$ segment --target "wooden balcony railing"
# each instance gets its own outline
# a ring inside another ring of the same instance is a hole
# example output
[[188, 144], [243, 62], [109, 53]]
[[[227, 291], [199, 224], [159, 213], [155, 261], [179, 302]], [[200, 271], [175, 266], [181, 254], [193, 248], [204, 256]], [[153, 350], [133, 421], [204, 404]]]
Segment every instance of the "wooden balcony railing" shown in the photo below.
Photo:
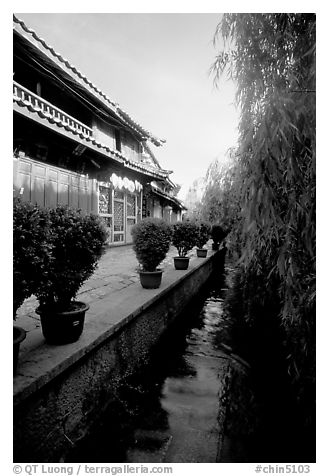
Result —
[[[41, 117], [46, 119], [50, 122], [71, 131], [73, 134], [77, 134], [81, 137], [93, 142], [93, 143], [105, 148], [109, 148], [114, 154], [118, 155], [118, 152], [113, 150], [99, 141], [92, 128], [89, 127], [60, 109], [41, 97], [14, 81], [13, 84], [13, 97], [15, 102], [25, 106], [31, 111], [36, 113]], [[148, 161], [144, 162], [140, 153], [133, 153], [126, 150], [125, 152], [119, 154], [124, 160], [128, 164], [139, 167], [143, 170], [147, 170], [161, 175], [161, 171], [155, 169]]]
[[73, 132], [86, 137], [92, 137], [93, 133], [92, 129], [44, 99], [14, 81], [13, 86], [13, 97], [16, 102], [21, 102], [31, 110], [47, 118], [50, 122], [57, 123], [60, 127], [64, 127], [69, 129]]

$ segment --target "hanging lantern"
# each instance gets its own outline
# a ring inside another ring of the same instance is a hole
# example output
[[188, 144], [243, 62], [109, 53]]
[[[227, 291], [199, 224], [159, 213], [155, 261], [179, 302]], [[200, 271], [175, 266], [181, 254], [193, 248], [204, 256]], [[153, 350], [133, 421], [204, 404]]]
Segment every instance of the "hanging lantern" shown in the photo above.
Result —
[[114, 187], [118, 186], [117, 185], [117, 180], [118, 178], [116, 174], [114, 173], [113, 172], [110, 178], [110, 180]]
[[124, 176], [123, 183], [124, 188], [128, 189], [129, 187], [129, 180], [126, 176], [125, 178]]
[[133, 182], [129, 180], [128, 189], [130, 193], [133, 193], [135, 191], [135, 187]]

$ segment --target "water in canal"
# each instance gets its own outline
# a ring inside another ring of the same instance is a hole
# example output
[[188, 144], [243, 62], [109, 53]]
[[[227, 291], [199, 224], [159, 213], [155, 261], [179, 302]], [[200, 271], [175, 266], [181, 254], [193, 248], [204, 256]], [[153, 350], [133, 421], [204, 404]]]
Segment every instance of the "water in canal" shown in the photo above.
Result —
[[[125, 380], [116, 393], [116, 397], [89, 436], [85, 438], [67, 455], [66, 462], [175, 463], [194, 463], [284, 461], [285, 457], [281, 450], [286, 448], [285, 443], [279, 443], [276, 430], [271, 427], [266, 415], [276, 415], [270, 403], [258, 399], [256, 389], [260, 378], [254, 376], [248, 363], [238, 355], [238, 348], [232, 340], [231, 319], [224, 310], [223, 301], [226, 292], [225, 275], [218, 275], [197, 300], [192, 303], [163, 337], [154, 350], [147, 365], [137, 373]], [[290, 444], [287, 453], [293, 457]], [[280, 433], [285, 433], [284, 427]]]

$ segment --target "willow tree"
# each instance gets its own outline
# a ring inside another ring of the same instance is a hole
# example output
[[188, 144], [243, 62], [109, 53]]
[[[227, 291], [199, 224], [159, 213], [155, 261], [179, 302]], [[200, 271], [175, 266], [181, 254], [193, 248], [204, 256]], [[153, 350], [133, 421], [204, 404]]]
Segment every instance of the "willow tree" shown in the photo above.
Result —
[[[247, 306], [245, 310], [251, 319], [256, 303], [267, 303], [269, 296], [276, 301], [280, 324], [285, 329], [288, 370], [302, 397], [309, 382], [314, 380], [315, 274], [315, 14], [288, 14], [274, 13], [270, 14], [225, 14], [217, 28], [214, 40], [215, 46], [220, 35], [224, 38], [224, 51], [219, 51], [212, 68], [217, 83], [224, 72], [237, 83], [237, 99], [241, 112], [239, 128], [239, 146], [237, 162], [241, 178], [241, 198], [240, 203], [242, 227], [236, 235], [236, 245], [242, 244], [241, 261], [242, 279], [239, 284], [244, 288]], [[250, 282], [256, 283], [251, 290]]]
[[239, 219], [240, 186], [239, 173], [239, 169], [234, 159], [234, 150], [229, 158], [226, 162], [221, 162], [217, 159], [211, 163], [207, 170], [205, 180], [205, 190], [203, 195], [201, 204], [202, 208], [201, 213], [210, 223], [220, 223], [225, 230], [229, 231], [236, 227]]

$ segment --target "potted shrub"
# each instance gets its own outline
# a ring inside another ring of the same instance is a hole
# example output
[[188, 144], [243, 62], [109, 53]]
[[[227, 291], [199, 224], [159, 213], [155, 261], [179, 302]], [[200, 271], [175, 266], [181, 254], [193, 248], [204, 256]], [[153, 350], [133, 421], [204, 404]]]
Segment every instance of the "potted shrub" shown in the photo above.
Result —
[[207, 255], [207, 249], [202, 248], [204, 247], [204, 246], [207, 242], [209, 238], [210, 232], [210, 226], [207, 222], [200, 221], [197, 225], [197, 235], [196, 240], [197, 252], [197, 256], [200, 257], [206, 257]]
[[178, 256], [174, 257], [174, 261], [175, 269], [184, 270], [188, 268], [189, 262], [190, 257], [187, 257], [187, 253], [194, 247], [196, 243], [197, 231], [197, 227], [195, 223], [187, 220], [186, 221], [178, 222], [172, 225], [173, 231], [172, 244], [176, 247], [178, 252]]
[[[18, 309], [28, 297], [35, 293], [36, 289], [43, 284], [43, 270], [44, 266], [49, 260], [49, 255], [50, 247], [47, 241], [49, 222], [47, 211], [37, 206], [27, 202], [22, 202], [19, 198], [15, 197], [13, 207], [13, 317], [15, 322]], [[14, 339], [13, 343], [14, 373], [16, 372], [20, 343], [26, 338], [26, 331], [20, 327], [14, 325], [13, 334]]]
[[170, 247], [171, 239], [171, 227], [164, 220], [156, 218], [147, 218], [133, 226], [131, 232], [133, 240], [133, 248], [136, 254], [137, 259], [141, 267], [139, 272], [141, 285], [147, 289], [154, 289], [160, 287], [162, 276], [162, 270], [157, 268], [166, 256], [167, 253]]
[[75, 301], [75, 297], [80, 287], [93, 273], [101, 256], [104, 252], [107, 240], [107, 232], [103, 223], [97, 215], [85, 215], [79, 210], [74, 210], [60, 205], [56, 209], [49, 209], [50, 223], [49, 239], [51, 246], [51, 258], [46, 271], [46, 284], [37, 288], [36, 295], [39, 301], [39, 306], [36, 311], [40, 316], [43, 335], [48, 343], [57, 344], [69, 343], [78, 340], [83, 330], [85, 313], [89, 309], [89, 305], [79, 301]]
[[214, 250], [218, 250], [220, 244], [223, 240], [226, 237], [227, 233], [219, 224], [213, 224], [211, 228], [211, 236], [213, 240], [212, 249]]

